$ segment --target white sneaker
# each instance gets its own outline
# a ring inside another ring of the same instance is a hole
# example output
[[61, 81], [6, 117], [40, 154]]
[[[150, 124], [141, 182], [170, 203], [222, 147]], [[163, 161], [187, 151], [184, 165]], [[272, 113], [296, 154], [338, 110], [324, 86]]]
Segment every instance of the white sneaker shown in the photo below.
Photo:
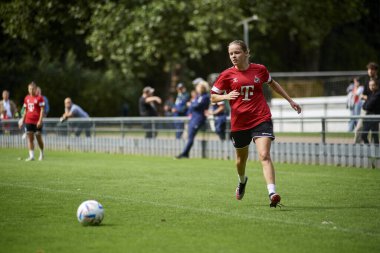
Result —
[[34, 158], [34, 157], [29, 157], [24, 160], [27, 162], [36, 160]]
[[44, 155], [42, 154], [41, 153], [38, 160], [41, 161], [44, 159]]

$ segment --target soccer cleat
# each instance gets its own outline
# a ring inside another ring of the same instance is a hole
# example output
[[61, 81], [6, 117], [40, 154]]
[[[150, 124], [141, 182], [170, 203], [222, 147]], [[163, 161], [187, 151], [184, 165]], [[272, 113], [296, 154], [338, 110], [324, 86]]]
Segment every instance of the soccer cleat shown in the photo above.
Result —
[[36, 160], [34, 158], [34, 157], [29, 157], [24, 160], [27, 162]]
[[245, 182], [243, 183], [239, 182], [239, 183], [236, 189], [236, 199], [238, 200], [242, 200], [244, 196], [245, 192], [245, 188], [248, 180], [248, 178], [249, 177], [245, 176]]
[[280, 195], [279, 195], [276, 193], [271, 193], [269, 196], [270, 201], [271, 203], [270, 202], [270, 207], [272, 207], [276, 208], [277, 206], [281, 207], [282, 205], [280, 203], [281, 199]]
[[41, 153], [38, 160], [41, 161], [44, 159], [44, 155], [42, 154]]

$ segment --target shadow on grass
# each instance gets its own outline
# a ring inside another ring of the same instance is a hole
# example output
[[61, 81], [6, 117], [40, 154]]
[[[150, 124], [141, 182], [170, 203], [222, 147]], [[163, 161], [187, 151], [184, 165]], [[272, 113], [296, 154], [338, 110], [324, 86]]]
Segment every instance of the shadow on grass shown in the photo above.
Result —
[[94, 228], [109, 227], [113, 227], [117, 226], [116, 224], [108, 223], [102, 223], [98, 225], [90, 225], [84, 226], [82, 227], [89, 228]]

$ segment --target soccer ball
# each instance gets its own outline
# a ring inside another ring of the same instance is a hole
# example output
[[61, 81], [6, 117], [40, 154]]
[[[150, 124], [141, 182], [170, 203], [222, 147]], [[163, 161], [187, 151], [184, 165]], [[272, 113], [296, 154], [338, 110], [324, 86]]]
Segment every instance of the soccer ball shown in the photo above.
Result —
[[87, 200], [87, 201], [82, 202], [77, 211], [77, 218], [79, 222], [83, 225], [87, 226], [88, 225], [98, 225], [102, 222], [104, 215], [104, 210], [102, 205], [98, 202], [94, 200]]

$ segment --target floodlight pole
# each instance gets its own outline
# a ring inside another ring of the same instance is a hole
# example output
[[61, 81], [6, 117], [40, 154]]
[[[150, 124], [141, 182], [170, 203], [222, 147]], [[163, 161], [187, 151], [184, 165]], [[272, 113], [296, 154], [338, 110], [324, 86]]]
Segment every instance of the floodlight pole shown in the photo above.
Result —
[[238, 26], [243, 25], [243, 31], [244, 41], [249, 49], [249, 23], [253, 21], [258, 21], [259, 19], [257, 15], [252, 15], [254, 16], [241, 20], [243, 21], [238, 22]]

